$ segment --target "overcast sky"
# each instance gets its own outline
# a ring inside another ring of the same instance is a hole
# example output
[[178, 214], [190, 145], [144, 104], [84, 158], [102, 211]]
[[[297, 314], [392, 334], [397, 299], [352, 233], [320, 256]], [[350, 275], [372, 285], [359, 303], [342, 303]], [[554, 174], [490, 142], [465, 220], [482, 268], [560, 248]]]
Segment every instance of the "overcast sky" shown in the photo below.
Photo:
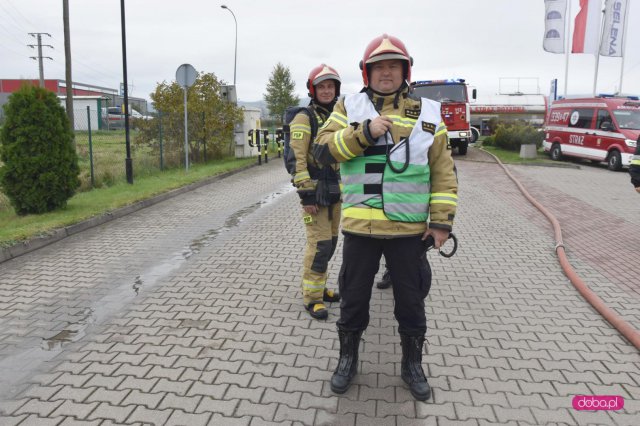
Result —
[[[233, 82], [235, 23], [230, 12], [219, 7], [225, 3], [236, 15], [238, 26], [237, 93], [241, 101], [261, 101], [269, 77], [276, 63], [281, 62], [291, 70], [298, 95], [306, 98], [305, 80], [310, 69], [323, 62], [336, 68], [343, 79], [343, 93], [358, 92], [363, 85], [358, 65], [368, 41], [385, 32], [403, 40], [414, 60], [412, 79], [464, 78], [478, 90], [478, 103], [542, 103], [542, 96], [516, 97], [496, 96], [500, 92], [548, 93], [551, 79], [559, 78], [559, 94], [564, 91], [565, 56], [543, 52], [544, 0], [327, 0], [321, 1], [287, 0], [126, 0], [126, 20], [128, 76], [132, 96], [147, 98], [159, 82], [174, 80], [177, 66], [189, 62], [199, 71], [212, 72], [228, 83]], [[45, 78], [64, 79], [64, 42], [61, 0], [0, 0], [0, 78], [38, 78], [37, 61], [28, 58], [38, 53], [25, 45], [36, 43], [28, 32], [47, 32], [53, 37], [43, 37], [43, 43], [52, 45], [53, 49], [45, 47], [43, 54], [54, 59], [45, 61]], [[73, 81], [118, 89], [122, 78], [122, 50], [119, 0], [70, 0]], [[631, 0], [622, 91], [640, 95], [640, 0]], [[568, 94], [588, 94], [592, 92], [595, 63], [594, 55], [572, 54], [569, 60]], [[621, 58], [600, 57], [597, 92], [613, 92], [619, 87]], [[572, 0], [572, 18], [577, 14], [579, 0]]]

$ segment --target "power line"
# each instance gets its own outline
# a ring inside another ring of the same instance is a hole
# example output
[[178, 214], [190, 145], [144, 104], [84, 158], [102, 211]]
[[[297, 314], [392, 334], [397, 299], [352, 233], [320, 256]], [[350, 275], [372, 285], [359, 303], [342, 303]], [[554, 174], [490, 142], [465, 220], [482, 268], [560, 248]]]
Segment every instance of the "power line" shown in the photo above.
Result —
[[22, 19], [30, 26], [33, 28], [37, 27], [27, 18], [23, 15], [17, 7], [12, 4], [11, 0], [5, 0], [9, 6], [15, 10], [21, 18]]
[[0, 29], [4, 30], [5, 33], [10, 37], [17, 41], [17, 43], [23, 46], [24, 46], [23, 41], [22, 41], [16, 36], [12, 33], [5, 27], [0, 23]]
[[24, 53], [20, 53], [5, 45], [0, 44], [0, 48], [3, 48], [16, 55], [24, 58]]
[[[88, 63], [80, 59], [78, 59], [78, 55], [79, 54], [75, 53], [73, 58], [73, 62], [85, 67], [86, 68], [92, 71], [100, 74], [104, 77], [117, 80], [120, 78], [117, 74], [115, 76], [113, 75], [108, 74], [103, 71], [99, 69], [94, 67]], [[60, 41], [54, 36], [50, 37], [56, 41]]]
[[8, 21], [8, 20], [5, 22], [9, 22], [17, 28], [21, 33], [26, 32], [24, 28], [21, 25], [3, 5], [4, 4], [0, 3], [0, 9], [1, 9], [5, 12], [5, 16], [7, 16], [12, 20]]

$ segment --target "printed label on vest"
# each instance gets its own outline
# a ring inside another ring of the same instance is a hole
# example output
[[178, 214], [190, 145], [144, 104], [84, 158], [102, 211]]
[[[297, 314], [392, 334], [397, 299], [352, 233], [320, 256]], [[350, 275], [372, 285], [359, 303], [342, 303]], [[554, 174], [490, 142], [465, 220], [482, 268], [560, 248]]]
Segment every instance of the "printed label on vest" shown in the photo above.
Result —
[[427, 132], [433, 135], [435, 134], [436, 126], [435, 124], [422, 121], [422, 130]]
[[303, 139], [303, 132], [301, 131], [295, 131], [291, 133], [291, 139], [295, 140], [299, 140]]

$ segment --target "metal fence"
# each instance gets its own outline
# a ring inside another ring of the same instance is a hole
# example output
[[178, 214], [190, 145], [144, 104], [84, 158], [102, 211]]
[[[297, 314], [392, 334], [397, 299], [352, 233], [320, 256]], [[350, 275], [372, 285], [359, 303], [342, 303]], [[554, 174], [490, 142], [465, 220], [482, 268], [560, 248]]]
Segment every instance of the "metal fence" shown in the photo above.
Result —
[[[120, 121], [117, 117], [103, 116], [88, 108], [82, 113], [75, 111], [75, 140], [80, 166], [81, 191], [94, 187], [109, 186], [117, 182], [126, 180], [125, 164], [126, 154], [126, 137], [123, 115]], [[159, 113], [153, 117], [137, 118], [130, 117], [130, 146], [134, 178], [157, 173], [166, 169], [185, 167], [184, 118], [181, 114], [165, 114]], [[234, 151], [233, 131], [208, 130], [206, 123], [213, 122], [216, 117], [207, 116], [203, 113], [189, 115], [188, 144], [189, 164], [205, 163], [211, 160], [233, 155]], [[226, 127], [232, 129], [233, 123]], [[218, 128], [225, 125], [218, 123]]]

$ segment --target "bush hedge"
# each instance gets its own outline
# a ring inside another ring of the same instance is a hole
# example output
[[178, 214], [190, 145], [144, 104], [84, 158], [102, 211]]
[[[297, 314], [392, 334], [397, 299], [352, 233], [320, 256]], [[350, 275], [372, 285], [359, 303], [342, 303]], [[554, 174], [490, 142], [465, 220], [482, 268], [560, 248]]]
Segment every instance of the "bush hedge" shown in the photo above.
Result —
[[519, 151], [522, 144], [535, 144], [537, 148], [540, 148], [544, 139], [544, 133], [526, 123], [518, 121], [519, 122], [507, 123], [502, 123], [498, 124], [491, 144], [499, 148], [511, 151]]
[[9, 199], [17, 214], [42, 213], [66, 206], [67, 201], [74, 193], [80, 184], [78, 161], [73, 144], [73, 134], [66, 114], [55, 94], [39, 87], [24, 86], [9, 97], [8, 103], [4, 106], [5, 114], [5, 122], [0, 135], [0, 158], [4, 164], [0, 169], [0, 184], [5, 194]]

